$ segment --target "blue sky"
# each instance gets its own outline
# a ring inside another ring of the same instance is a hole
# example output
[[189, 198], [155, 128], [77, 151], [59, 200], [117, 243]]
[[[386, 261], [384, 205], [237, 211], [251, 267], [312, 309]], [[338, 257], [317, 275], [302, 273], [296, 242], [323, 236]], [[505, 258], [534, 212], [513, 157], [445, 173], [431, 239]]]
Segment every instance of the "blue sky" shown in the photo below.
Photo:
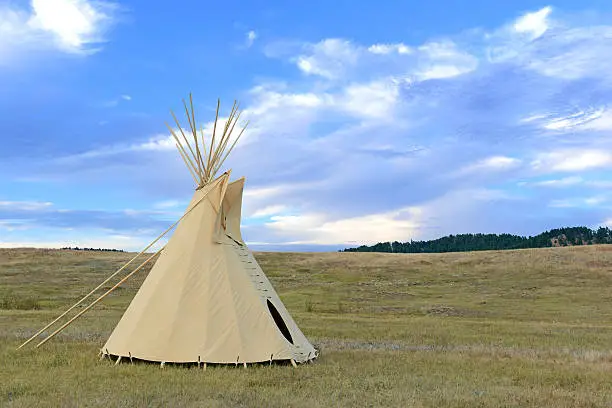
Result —
[[197, 115], [206, 123], [213, 119], [217, 97], [227, 115], [233, 99], [239, 99], [250, 127], [227, 163], [235, 176], [247, 176], [243, 227], [245, 239], [256, 249], [326, 249], [392, 240], [430, 239], [445, 235], [468, 232], [534, 234], [553, 227], [612, 225], [612, 3], [607, 1], [509, 2], [471, 1], [405, 2], [342, 1], [280, 2], [126, 2], [58, 0], [0, 1], [0, 246], [97, 246], [139, 250], [180, 216], [193, 192], [193, 183], [163, 123], [172, 121], [168, 109], [181, 110], [181, 99], [193, 92]]

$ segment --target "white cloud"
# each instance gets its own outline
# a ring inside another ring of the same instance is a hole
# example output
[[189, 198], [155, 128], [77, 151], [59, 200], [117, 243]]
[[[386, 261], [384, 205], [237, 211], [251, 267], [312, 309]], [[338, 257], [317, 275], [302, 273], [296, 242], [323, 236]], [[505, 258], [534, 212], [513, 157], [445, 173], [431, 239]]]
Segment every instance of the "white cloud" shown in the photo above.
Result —
[[252, 188], [245, 190], [243, 194], [245, 198], [246, 197], [261, 198], [263, 199], [268, 198], [275, 196], [279, 194], [284, 190], [283, 186], [271, 186], [273, 187]]
[[419, 228], [419, 217], [422, 211], [416, 207], [409, 207], [385, 213], [368, 215], [344, 219], [330, 220], [322, 214], [306, 214], [291, 216], [273, 216], [267, 227], [281, 236], [288, 237], [300, 237], [299, 241], [291, 242], [295, 244], [315, 244], [319, 245], [352, 244], [372, 244], [385, 241], [406, 241], [416, 234]]
[[9, 210], [15, 210], [36, 211], [50, 207], [54, 204], [50, 202], [26, 201], [0, 201], [0, 209]]
[[595, 196], [593, 197], [589, 197], [584, 200], [585, 204], [594, 206], [605, 203], [607, 200], [607, 198], [602, 196]]
[[243, 195], [243, 216], [248, 219], [263, 218], [269, 217], [273, 215], [280, 215], [288, 210], [289, 206], [287, 205], [288, 197], [290, 197], [302, 194], [306, 190], [311, 190], [316, 187], [314, 183], [303, 183], [296, 182], [292, 183], [279, 185], [270, 185], [263, 187], [251, 187], [245, 188]]
[[608, 131], [612, 130], [612, 110], [608, 108], [609, 109], [601, 109], [598, 115], [593, 117], [590, 121], [583, 126], [585, 129], [589, 130], [604, 131]]
[[251, 30], [252, 31], [248, 31], [246, 35], [246, 46], [247, 48], [252, 46], [254, 42], [257, 38], [257, 34], [255, 31]]
[[65, 156], [54, 159], [55, 163], [72, 163], [84, 161], [95, 158], [108, 157], [132, 152], [147, 151], [162, 151], [175, 150], [176, 148], [174, 139], [172, 136], [162, 135], [152, 137], [148, 140], [143, 142], [131, 144], [120, 144], [105, 146], [80, 153]]
[[337, 99], [341, 108], [360, 117], [366, 118], [370, 117], [383, 119], [386, 118], [393, 118], [393, 111], [398, 101], [399, 95], [399, 90], [397, 84], [390, 80], [380, 80], [365, 84], [353, 84], [346, 87], [342, 96]]
[[334, 92], [311, 92], [299, 93], [281, 92], [272, 86], [259, 86], [250, 91], [254, 98], [251, 105], [245, 110], [244, 115], [255, 124], [247, 133], [246, 137], [250, 139], [269, 134], [271, 128], [278, 133], [291, 122], [293, 128], [299, 129], [299, 133], [293, 133], [294, 137], [308, 131], [308, 126], [326, 115], [337, 114], [343, 114], [359, 120], [366, 120], [389, 121], [395, 119], [395, 109], [399, 101], [399, 84], [391, 78], [382, 78], [378, 80], [365, 83], [360, 82], [350, 83]]
[[461, 168], [454, 176], [462, 176], [478, 172], [501, 171], [515, 168], [521, 164], [521, 160], [516, 158], [504, 156], [492, 156]]
[[283, 205], [271, 205], [273, 206], [268, 206], [257, 210], [248, 216], [248, 218], [259, 218], [268, 217], [274, 215], [280, 214], [284, 211], [285, 211], [287, 207]]
[[483, 167], [491, 169], [504, 169], [513, 167], [519, 164], [521, 160], [514, 158], [502, 156], [493, 156], [482, 161], [480, 165]]
[[546, 180], [532, 183], [527, 183], [539, 187], [566, 187], [575, 185], [580, 184], [584, 182], [583, 178], [578, 176], [570, 176], [559, 179]]
[[331, 101], [329, 95], [323, 94], [318, 94], [313, 92], [301, 93], [283, 93], [276, 90], [269, 86], [262, 85], [253, 88], [250, 92], [254, 99], [252, 106], [244, 110], [244, 115], [250, 117], [254, 115], [259, 116], [271, 113], [280, 108], [287, 109], [297, 108], [301, 109], [316, 108], [323, 107]]
[[103, 1], [71, 0], [31, 0], [29, 10], [16, 8], [10, 4], [0, 5], [0, 63], [10, 61], [17, 55], [23, 54], [32, 50], [55, 49], [68, 53], [77, 54], [88, 54], [96, 52], [99, 48], [91, 47], [105, 42], [104, 33], [113, 23], [113, 15], [117, 8], [115, 3]]
[[100, 8], [96, 8], [92, 3], [82, 0], [32, 0], [33, 13], [28, 25], [36, 29], [52, 33], [56, 38], [61, 48], [71, 52], [83, 52], [84, 45], [100, 41], [98, 27], [109, 18]]
[[446, 41], [426, 43], [418, 48], [420, 54], [415, 75], [420, 80], [438, 79], [451, 78], [468, 73], [476, 69], [478, 65], [478, 59], [472, 55], [464, 51], [460, 50], [454, 42], [448, 40]]
[[575, 208], [596, 207], [607, 202], [608, 201], [607, 197], [601, 196], [592, 196], [594, 197], [580, 198], [574, 198], [556, 199], [549, 202], [548, 206], [554, 208]]
[[434, 65], [426, 70], [425, 70], [418, 73], [418, 77], [422, 80], [436, 79], [451, 78], [462, 74], [471, 71], [471, 69], [464, 71], [458, 66], [448, 65]]
[[131, 145], [127, 147], [127, 151], [135, 151], [144, 150], [159, 151], [176, 150], [176, 142], [173, 136], [159, 135], [161, 136], [154, 137], [143, 143]]
[[430, 58], [436, 60], [451, 59], [459, 57], [463, 57], [467, 55], [458, 48], [456, 44], [453, 41], [447, 40], [446, 41], [428, 42], [418, 47], [418, 50], [426, 55]]
[[587, 170], [596, 168], [609, 167], [612, 163], [612, 154], [600, 150], [588, 149], [565, 149], [547, 153], [540, 154], [532, 163], [532, 167], [537, 170], [550, 171], [574, 171]]
[[548, 19], [552, 11], [552, 8], [548, 6], [534, 12], [530, 12], [525, 14], [516, 20], [513, 26], [514, 30], [519, 33], [525, 33], [530, 35], [531, 39], [536, 39], [542, 36], [549, 28], [549, 23]]
[[549, 117], [549, 115], [547, 114], [534, 114], [521, 119], [520, 119], [519, 123], [530, 123], [536, 121], [540, 121]]
[[396, 44], [375, 44], [368, 47], [368, 51], [374, 54], [381, 54], [385, 55], [393, 53], [402, 54], [409, 54], [413, 52], [412, 48], [402, 43], [398, 43]]
[[293, 59], [299, 69], [304, 73], [310, 75], [316, 75], [331, 79], [336, 78], [344, 73], [347, 68], [357, 63], [359, 51], [350, 41], [334, 38], [330, 38], [322, 41], [316, 44], [312, 44], [305, 46], [308, 52]]

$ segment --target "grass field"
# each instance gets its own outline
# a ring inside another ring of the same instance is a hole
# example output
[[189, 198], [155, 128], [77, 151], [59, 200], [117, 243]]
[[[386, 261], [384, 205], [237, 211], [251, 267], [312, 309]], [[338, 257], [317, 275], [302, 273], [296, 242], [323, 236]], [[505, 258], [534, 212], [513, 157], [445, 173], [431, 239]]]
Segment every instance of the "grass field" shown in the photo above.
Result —
[[612, 245], [512, 251], [421, 255], [350, 253], [311, 254], [261, 253], [255, 255], [303, 332], [322, 352], [316, 363], [293, 368], [289, 366], [193, 369], [140, 364], [115, 366], [107, 360], [100, 361], [96, 355], [147, 273], [143, 272], [42, 348], [14, 348], [90, 290], [132, 255], [128, 254], [42, 250], [0, 250], [0, 406], [19, 407], [97, 406], [246, 407], [526, 407], [612, 407]]

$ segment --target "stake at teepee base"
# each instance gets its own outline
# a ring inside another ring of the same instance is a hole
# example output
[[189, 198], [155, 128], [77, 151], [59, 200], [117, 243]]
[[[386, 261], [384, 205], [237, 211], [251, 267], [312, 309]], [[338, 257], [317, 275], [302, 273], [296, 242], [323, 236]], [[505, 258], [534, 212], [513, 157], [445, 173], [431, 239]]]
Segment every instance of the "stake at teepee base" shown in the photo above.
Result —
[[[209, 143], [205, 138], [202, 126], [198, 132], [191, 94], [188, 104], [183, 100], [190, 132], [185, 132], [174, 114], [177, 131], [167, 125], [182, 159], [197, 185], [189, 208], [177, 223], [173, 234], [159, 256], [140, 288], [103, 347], [105, 355], [119, 363], [128, 359], [161, 364], [196, 364], [206, 370], [208, 364], [237, 365], [241, 363], [244, 368], [256, 363], [290, 362], [294, 367], [315, 358], [318, 353], [300, 330], [243, 240], [240, 227], [244, 178], [230, 182], [230, 171], [216, 176], [244, 132], [244, 127], [235, 138], [232, 134], [241, 114], [235, 101], [227, 119], [217, 135], [220, 101], [218, 103]], [[135, 273], [142, 265], [37, 345], [42, 345], [90, 309]]]

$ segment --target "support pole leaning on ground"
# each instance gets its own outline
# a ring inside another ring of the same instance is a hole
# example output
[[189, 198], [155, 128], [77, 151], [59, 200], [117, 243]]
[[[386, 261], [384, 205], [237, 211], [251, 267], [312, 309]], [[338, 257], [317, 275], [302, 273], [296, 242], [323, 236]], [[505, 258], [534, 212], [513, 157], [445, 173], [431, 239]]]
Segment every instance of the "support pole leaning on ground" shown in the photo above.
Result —
[[79, 317], [81, 316], [112, 292], [123, 283], [141, 269], [152, 259], [160, 253], [166, 247], [164, 246], [155, 253], [148, 258], [142, 263], [134, 270], [127, 275], [116, 284], [110, 289], [98, 298], [88, 306], [59, 328], [46, 338], [41, 341], [36, 347], [37, 348], [49, 340], [64, 329]]
[[83, 302], [117, 275], [133, 262], [136, 259], [146, 251], [152, 246], [171, 229], [175, 225], [173, 225], [152, 242], [144, 249], [125, 264], [122, 267], [112, 274], [95, 288], [92, 290], [80, 300], [68, 309], [54, 320], [41, 329], [35, 334], [17, 348], [17, 351], [28, 344], [44, 331], [53, 325], [58, 321]]
[[146, 247], [119, 269], [111, 275], [100, 284], [67, 310], [40, 330], [17, 348], [17, 351], [31, 342], [44, 331], [53, 325], [75, 308], [82, 303], [94, 293], [102, 287], [122, 271], [137, 258], [149, 249], [173, 228], [198, 205], [208, 196], [208, 191], [204, 196], [185, 212], [182, 217], [169, 227]]

